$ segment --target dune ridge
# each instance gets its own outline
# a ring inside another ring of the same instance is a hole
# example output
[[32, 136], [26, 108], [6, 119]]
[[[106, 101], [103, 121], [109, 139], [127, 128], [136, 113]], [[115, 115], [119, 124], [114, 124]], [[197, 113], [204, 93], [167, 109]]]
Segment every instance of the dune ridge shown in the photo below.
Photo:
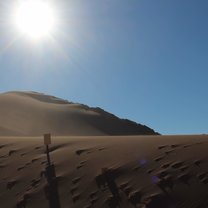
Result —
[[91, 108], [86, 105], [70, 102], [56, 97], [35, 92], [22, 92], [14, 91], [0, 94], [0, 136], [39, 136], [47, 132], [51, 133], [58, 136], [71, 135], [77, 136], [100, 135], [143, 135], [147, 134], [150, 135], [159, 134], [152, 129], [144, 125], [138, 124], [126, 119], [121, 119], [112, 114], [109, 113], [100, 108]]

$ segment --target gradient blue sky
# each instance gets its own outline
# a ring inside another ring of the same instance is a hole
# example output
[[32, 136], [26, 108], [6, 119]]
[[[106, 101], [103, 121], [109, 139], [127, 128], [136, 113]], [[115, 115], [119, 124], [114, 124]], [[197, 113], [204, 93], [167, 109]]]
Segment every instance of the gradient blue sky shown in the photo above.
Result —
[[207, 94], [208, 80], [208, 0], [202, 0], [77, 0], [52, 0], [59, 14], [59, 24], [51, 39], [34, 43], [24, 37], [19, 37], [18, 32], [6, 21], [10, 10], [10, 0], [6, 1], [1, 0], [0, 9], [0, 92], [15, 90], [29, 90], [47, 93], [72, 101], [86, 104], [90, 106], [98, 106], [120, 117], [130, 119], [149, 126], [163, 134], [190, 134], [207, 133], [208, 115], [208, 99]]

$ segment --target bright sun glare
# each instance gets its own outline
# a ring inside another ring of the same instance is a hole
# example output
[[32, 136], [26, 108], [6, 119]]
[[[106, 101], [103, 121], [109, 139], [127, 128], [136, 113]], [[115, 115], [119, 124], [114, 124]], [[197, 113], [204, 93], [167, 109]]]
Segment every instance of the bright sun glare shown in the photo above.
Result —
[[39, 0], [23, 0], [19, 2], [19, 5], [17, 5], [15, 16], [15, 23], [19, 30], [24, 34], [34, 39], [38, 39], [48, 35], [54, 30], [55, 20], [55, 15], [52, 7], [47, 1]]

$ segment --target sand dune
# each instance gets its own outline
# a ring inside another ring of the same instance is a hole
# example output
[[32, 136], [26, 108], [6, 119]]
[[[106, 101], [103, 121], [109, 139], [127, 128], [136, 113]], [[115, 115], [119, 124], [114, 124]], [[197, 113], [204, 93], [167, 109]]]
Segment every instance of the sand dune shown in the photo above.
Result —
[[[33, 92], [11, 92], [0, 95], [0, 208], [47, 208], [51, 202], [50, 208], [139, 208], [206, 208], [208, 204], [207, 192], [208, 188], [208, 158], [207, 154], [208, 142], [208, 135], [181, 136], [162, 136], [158, 135], [140, 136], [129, 136], [133, 134], [156, 134], [153, 130], [145, 126], [126, 120], [121, 119], [99, 108], [90, 108], [85, 105], [77, 104], [51, 96]], [[49, 148], [52, 163], [48, 166], [45, 147], [41, 135], [47, 132], [52, 133], [52, 143]]]
[[[208, 142], [208, 136], [204, 135], [196, 135], [194, 136], [110, 136], [78, 137], [53, 137], [50, 149], [50, 154], [56, 170], [56, 178], [58, 185], [58, 192], [60, 203], [62, 208], [112, 208], [116, 207], [127, 208], [203, 208], [207, 207], [208, 203], [207, 193], [208, 189], [208, 158], [207, 154]], [[33, 208], [45, 208], [49, 207], [44, 190], [46, 183], [44, 172], [46, 164], [45, 147], [43, 145], [43, 139], [39, 137], [0, 137], [0, 206], [4, 208], [20, 207]]]
[[134, 135], [155, 134], [154, 131], [146, 126], [138, 124], [129, 120], [121, 119], [99, 108], [91, 108], [85, 105], [72, 103], [52, 96], [34, 92], [11, 92], [0, 94], [0, 135], [3, 136], [39, 136], [47, 132], [60, 136], [67, 135], [85, 135], [83, 136], [92, 135]]

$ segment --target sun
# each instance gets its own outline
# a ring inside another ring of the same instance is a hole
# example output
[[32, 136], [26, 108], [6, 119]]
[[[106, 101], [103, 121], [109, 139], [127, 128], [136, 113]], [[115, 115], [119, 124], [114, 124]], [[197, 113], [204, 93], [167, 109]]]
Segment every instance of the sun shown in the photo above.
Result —
[[48, 35], [54, 30], [55, 24], [55, 14], [53, 9], [49, 2], [41, 0], [21, 0], [23, 1], [19, 1], [19, 3], [16, 8], [15, 17], [15, 24], [19, 30], [20, 32], [29, 37], [35, 39], [39, 39], [44, 37]]

